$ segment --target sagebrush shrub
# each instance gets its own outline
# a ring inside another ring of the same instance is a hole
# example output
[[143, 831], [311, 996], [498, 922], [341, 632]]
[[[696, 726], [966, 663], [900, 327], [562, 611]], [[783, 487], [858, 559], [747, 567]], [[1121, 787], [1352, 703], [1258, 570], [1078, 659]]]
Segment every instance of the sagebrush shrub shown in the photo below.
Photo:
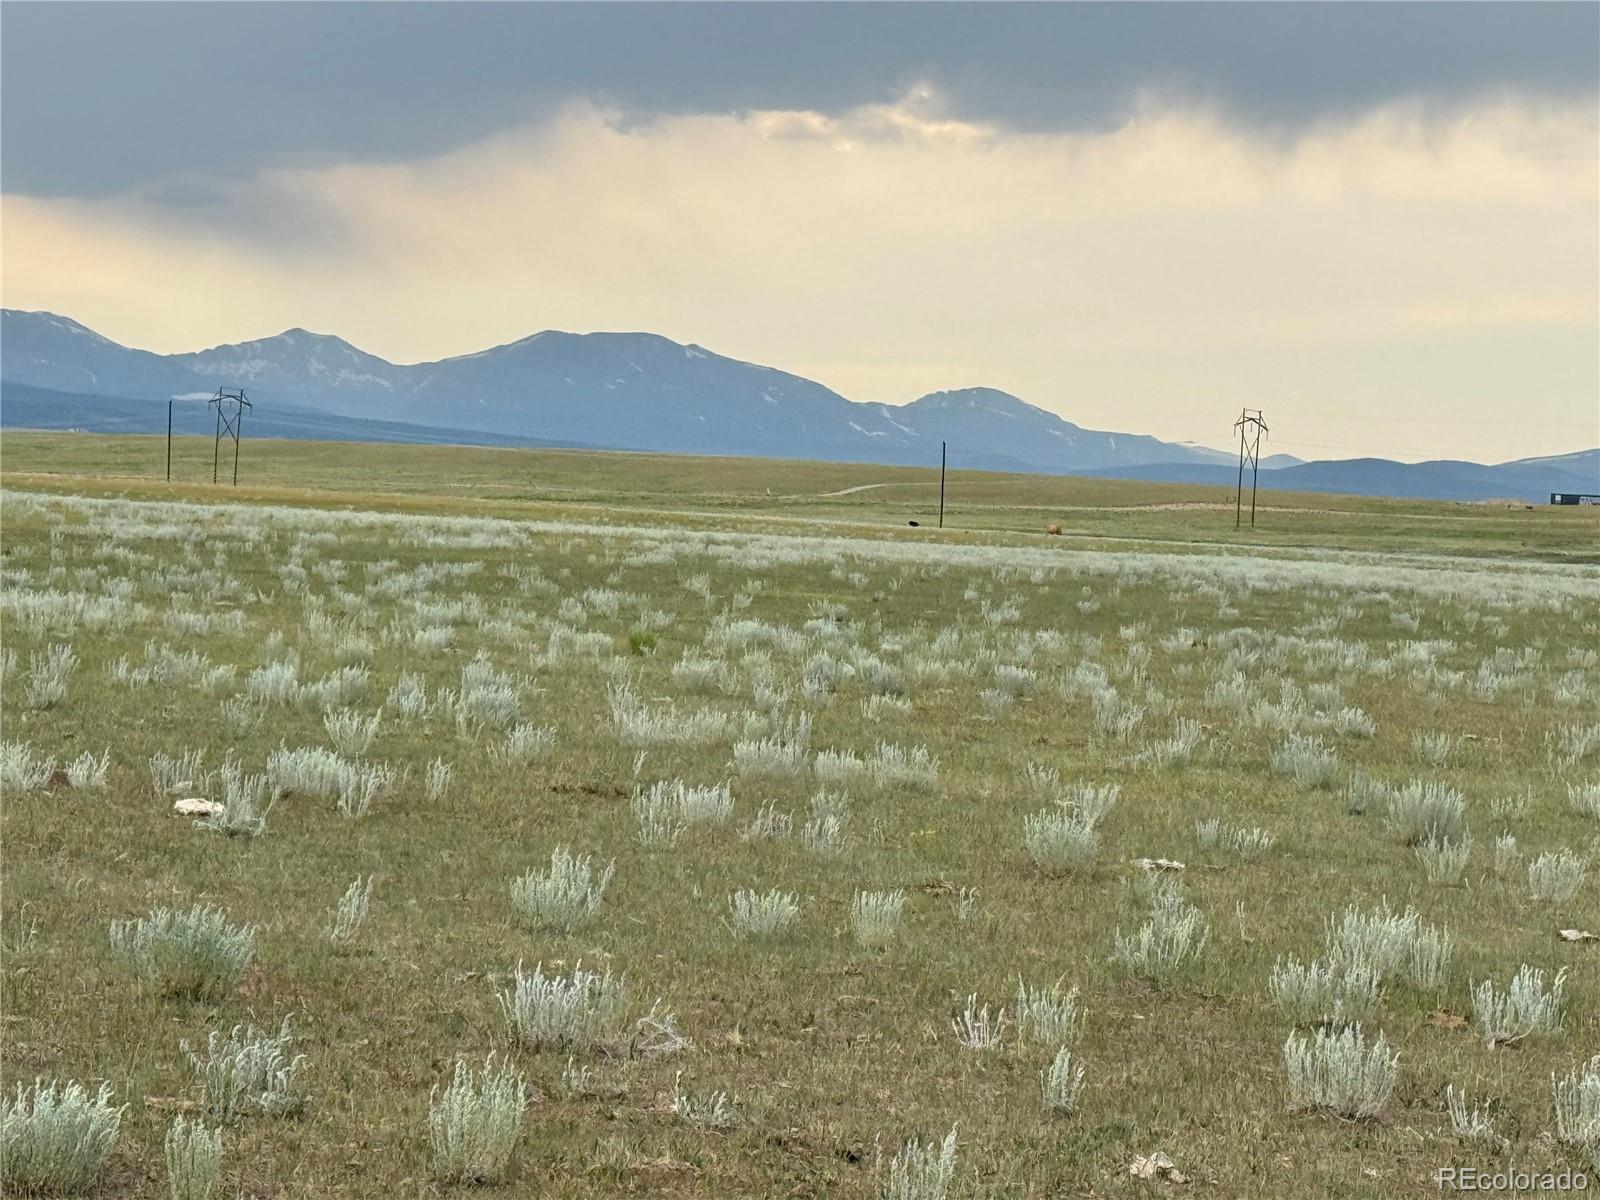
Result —
[[1469, 1108], [1465, 1092], [1449, 1083], [1445, 1090], [1446, 1105], [1453, 1132], [1458, 1139], [1468, 1144], [1484, 1146], [1494, 1153], [1501, 1153], [1509, 1148], [1509, 1141], [1496, 1132], [1488, 1104]]
[[703, 1094], [690, 1092], [682, 1086], [682, 1072], [678, 1071], [675, 1078], [672, 1105], [672, 1110], [677, 1117], [687, 1123], [705, 1128], [722, 1129], [730, 1127], [736, 1123], [737, 1116], [733, 1101], [727, 1092], [719, 1090]]
[[741, 775], [751, 777], [789, 777], [803, 775], [808, 765], [807, 755], [812, 723], [810, 715], [803, 713], [779, 722], [768, 737], [735, 741], [733, 748], [734, 767]]
[[844, 848], [845, 817], [833, 814], [822, 814], [811, 817], [802, 828], [800, 836], [801, 843], [808, 851], [823, 857], [831, 857], [840, 854]]
[[559, 847], [552, 852], [549, 872], [530, 871], [512, 883], [510, 887], [512, 906], [522, 920], [532, 928], [568, 932], [592, 918], [599, 909], [605, 891], [615, 873], [614, 859], [598, 870], [592, 865], [590, 855], [574, 856], [565, 848]]
[[1520, 854], [1516, 837], [1508, 832], [1497, 837], [1495, 844], [1495, 852], [1493, 869], [1496, 876], [1502, 878], [1512, 873], [1520, 863]]
[[1190, 718], [1178, 718], [1171, 736], [1152, 743], [1139, 752], [1134, 759], [1136, 764], [1170, 769], [1187, 766], [1194, 758], [1201, 747], [1204, 740], [1200, 723]]
[[1354, 816], [1364, 815], [1369, 809], [1380, 804], [1386, 804], [1394, 793], [1392, 786], [1357, 769], [1352, 772], [1345, 785], [1343, 794], [1347, 813]]
[[1577, 894], [1585, 879], [1587, 863], [1584, 859], [1568, 851], [1544, 852], [1528, 865], [1527, 874], [1530, 897], [1538, 901], [1564, 903]]
[[648, 788], [635, 787], [631, 805], [636, 824], [635, 840], [642, 846], [653, 848], [674, 846], [686, 827], [674, 788], [682, 788], [682, 783], [656, 782]]
[[1086, 1071], [1084, 1063], [1073, 1055], [1067, 1047], [1061, 1046], [1050, 1064], [1041, 1073], [1041, 1089], [1043, 1106], [1047, 1109], [1062, 1113], [1070, 1113], [1075, 1110], [1084, 1084]]
[[1063, 1046], [1075, 1038], [1083, 1020], [1083, 1014], [1079, 1007], [1077, 987], [1063, 993], [1059, 984], [1031, 989], [1019, 976], [1016, 1000], [1013, 1011], [1019, 1038], [1043, 1045]]
[[1278, 1007], [1298, 1025], [1326, 1024], [1335, 1028], [1363, 1022], [1374, 1014], [1378, 1002], [1380, 978], [1368, 963], [1314, 961], [1309, 963], [1280, 958], [1274, 964], [1269, 981], [1269, 991]]
[[1430, 883], [1453, 885], [1460, 883], [1473, 844], [1470, 834], [1465, 834], [1458, 840], [1450, 840], [1442, 837], [1428, 839], [1414, 846], [1414, 854], [1423, 868], [1425, 876]]
[[364, 763], [354, 766], [338, 793], [337, 809], [341, 815], [349, 819], [356, 819], [366, 815], [372, 803], [389, 792], [398, 781], [398, 773], [387, 764]]
[[683, 787], [678, 793], [677, 801], [680, 818], [688, 825], [726, 823], [732, 816], [734, 804], [728, 784]]
[[731, 927], [736, 937], [772, 937], [787, 931], [797, 919], [800, 911], [795, 894], [776, 890], [758, 892], [748, 889], [739, 889], [729, 899]]
[[1336, 1031], [1316, 1030], [1310, 1039], [1292, 1032], [1284, 1044], [1283, 1052], [1288, 1081], [1289, 1107], [1294, 1110], [1319, 1109], [1350, 1119], [1367, 1119], [1375, 1116], [1391, 1096], [1398, 1074], [1398, 1058], [1380, 1032], [1369, 1048], [1358, 1024]]
[[906, 896], [903, 891], [858, 891], [853, 898], [850, 916], [851, 931], [858, 944], [870, 947], [886, 945], [898, 935]]
[[909, 716], [913, 709], [912, 701], [903, 696], [880, 694], [875, 693], [863, 700], [860, 709], [863, 719], [870, 721], [878, 721]]
[[1012, 693], [993, 688], [981, 690], [979, 694], [980, 707], [985, 718], [992, 721], [999, 720], [1016, 700]]
[[222, 788], [222, 810], [208, 815], [194, 823], [198, 826], [230, 836], [254, 837], [265, 833], [267, 812], [263, 805], [266, 801], [268, 785], [266, 775], [246, 775], [236, 762], [224, 762], [220, 772]]
[[728, 692], [734, 689], [736, 675], [723, 659], [704, 658], [686, 650], [680, 659], [671, 670], [671, 678], [674, 686], [686, 691], [697, 692]]
[[359, 876], [350, 884], [331, 913], [324, 933], [334, 945], [346, 945], [353, 941], [368, 916], [370, 898], [375, 876], [369, 875], [364, 883]]
[[1156, 983], [1198, 962], [1208, 941], [1209, 925], [1200, 910], [1182, 899], [1181, 892], [1175, 885], [1168, 890], [1157, 893], [1151, 906], [1150, 917], [1132, 937], [1125, 937], [1119, 929], [1115, 936], [1112, 960], [1129, 973]]
[[1036, 803], [1063, 803], [1065, 799], [1060, 773], [1057, 768], [1030, 764], [1026, 769], [1024, 777], [1028, 797]]
[[1458, 747], [1458, 740], [1443, 731], [1422, 731], [1413, 734], [1411, 741], [1414, 752], [1425, 762], [1436, 767], [1445, 765], [1452, 757]]
[[226, 1035], [215, 1031], [208, 1034], [204, 1053], [195, 1051], [187, 1041], [179, 1043], [203, 1092], [205, 1112], [212, 1118], [226, 1124], [247, 1115], [284, 1116], [299, 1112], [305, 1102], [295, 1079], [304, 1057], [289, 1055], [291, 1036], [290, 1017], [285, 1017], [276, 1036], [258, 1030], [253, 1026], [234, 1026]]
[[1564, 1144], [1593, 1152], [1600, 1150], [1600, 1055], [1596, 1055], [1585, 1064], [1581, 1064], [1563, 1077], [1552, 1077], [1552, 1084], [1557, 1140]]
[[184, 912], [156, 908], [147, 917], [111, 923], [109, 935], [112, 956], [135, 976], [160, 988], [165, 995], [218, 999], [236, 985], [253, 956], [255, 927], [229, 925], [224, 911], [212, 906], [198, 905]]
[[861, 757], [848, 750], [821, 750], [814, 756], [813, 771], [818, 782], [826, 785], [845, 786], [864, 783], [868, 780], [868, 766]]
[[1565, 968], [1558, 970], [1547, 992], [1544, 986], [1545, 972], [1524, 963], [1504, 993], [1497, 991], [1492, 980], [1482, 980], [1472, 988], [1474, 1016], [1480, 1032], [1489, 1046], [1517, 1042], [1533, 1034], [1559, 1032], [1563, 1019]]
[[428, 765], [425, 776], [426, 797], [431, 803], [443, 800], [448, 794], [454, 773], [453, 765], [440, 758], [435, 758]]
[[442, 1091], [436, 1086], [430, 1094], [429, 1129], [432, 1174], [443, 1183], [494, 1184], [505, 1180], [520, 1135], [529, 1094], [522, 1077], [508, 1063], [495, 1067], [492, 1055], [478, 1073], [458, 1061], [451, 1084]]
[[246, 692], [251, 699], [263, 703], [293, 704], [300, 696], [297, 662], [290, 661], [279, 661], [264, 665], [251, 671], [245, 681]]
[[7, 741], [0, 744], [0, 788], [10, 795], [27, 793], [44, 787], [55, 772], [56, 762], [54, 758], [37, 758], [28, 743]]
[[892, 743], [880, 742], [873, 752], [866, 757], [865, 762], [867, 777], [879, 788], [922, 791], [931, 790], [937, 782], [939, 761], [931, 756], [924, 746], [903, 747]]
[[976, 993], [968, 995], [964, 1010], [951, 1020], [951, 1025], [959, 1043], [967, 1049], [977, 1051], [997, 1048], [1001, 1045], [1005, 1020], [1003, 1010], [992, 1014], [987, 1004], [979, 1008]]
[[887, 1184], [881, 1195], [884, 1200], [946, 1200], [954, 1177], [957, 1132], [953, 1127], [943, 1140], [925, 1145], [915, 1137], [904, 1144], [891, 1162]]
[[1490, 815], [1497, 821], [1506, 824], [1525, 815], [1532, 798], [1531, 789], [1518, 793], [1503, 794], [1491, 798], [1489, 802]]
[[1053, 807], [1042, 810], [1025, 818], [1023, 824], [1023, 845], [1030, 859], [1037, 868], [1050, 875], [1092, 869], [1099, 847], [1099, 836], [1094, 826], [1081, 818], [1074, 812]]
[[510, 729], [520, 718], [521, 688], [509, 674], [497, 670], [484, 652], [480, 651], [476, 657], [462, 668], [459, 689], [455, 703], [455, 715], [458, 725], [489, 728], [502, 731]]
[[97, 758], [92, 752], [86, 751], [67, 765], [66, 770], [69, 784], [75, 789], [86, 790], [94, 790], [104, 787], [109, 766], [109, 748]]
[[1373, 719], [1360, 708], [1348, 707], [1340, 709], [1331, 715], [1330, 724], [1334, 731], [1345, 736], [1364, 738], [1374, 737], [1376, 725]]
[[386, 698], [385, 707], [395, 709], [404, 719], [415, 720], [425, 717], [428, 710], [428, 698], [423, 676], [402, 670]]
[[556, 740], [556, 730], [549, 726], [537, 727], [524, 723], [518, 723], [507, 732], [504, 741], [490, 750], [490, 760], [507, 767], [524, 765], [544, 756], [554, 748]]
[[1062, 798], [1070, 810], [1080, 823], [1091, 828], [1097, 828], [1118, 802], [1120, 795], [1120, 784], [1101, 784], [1081, 782], [1069, 785]]
[[366, 718], [357, 709], [330, 709], [323, 714], [324, 726], [330, 741], [339, 754], [357, 758], [366, 753], [375, 737], [381, 724], [383, 713], [381, 708]]
[[32, 653], [24, 694], [28, 707], [35, 710], [45, 710], [53, 707], [65, 700], [71, 680], [79, 661], [69, 644], [53, 644], [45, 654]]
[[1404, 914], [1393, 914], [1385, 900], [1380, 910], [1370, 913], [1364, 912], [1354, 905], [1348, 906], [1337, 918], [1331, 917], [1325, 921], [1324, 931], [1329, 963], [1345, 968], [1360, 966], [1370, 970], [1381, 980], [1394, 975], [1405, 962], [1420, 926], [1420, 917], [1414, 908], [1408, 908]]
[[116, 1142], [125, 1108], [111, 1105], [111, 1085], [104, 1083], [92, 1097], [80, 1083], [36, 1080], [29, 1090], [18, 1084], [15, 1099], [0, 1099], [0, 1177], [7, 1191], [25, 1193], [82, 1193], [93, 1187], [102, 1175], [107, 1157]]
[[1331, 788], [1338, 780], [1338, 759], [1334, 752], [1324, 746], [1320, 738], [1315, 736], [1291, 735], [1287, 741], [1273, 748], [1270, 757], [1270, 765], [1273, 773], [1291, 776], [1301, 786], [1322, 789]]
[[793, 834], [793, 818], [789, 812], [778, 812], [775, 801], [769, 800], [764, 802], [758, 810], [756, 817], [740, 832], [741, 839], [747, 841], [768, 841], [786, 839]]
[[[357, 766], [324, 747], [303, 747], [292, 750], [280, 743], [279, 747], [268, 754], [266, 768], [268, 783], [275, 794], [295, 794], [330, 798], [339, 796], [355, 775]], [[151, 769], [155, 772], [155, 760]]]
[[1461, 841], [1465, 834], [1465, 824], [1463, 798], [1460, 792], [1433, 781], [1415, 780], [1390, 793], [1385, 814], [1385, 826], [1406, 844], [1412, 846], [1431, 840]]
[[717, 741], [726, 736], [732, 725], [732, 718], [726, 713], [708, 708], [681, 710], [670, 705], [651, 707], [644, 704], [630, 685], [616, 685], [610, 691], [610, 708], [619, 739], [625, 744], [635, 746], [674, 745], [701, 745]]
[[1212, 818], [1195, 822], [1196, 841], [1204, 848], [1220, 848], [1232, 853], [1242, 860], [1251, 860], [1264, 854], [1276, 844], [1276, 837], [1269, 831], [1260, 827], [1238, 828], [1223, 825], [1219, 819]]
[[1579, 814], [1600, 819], [1600, 781], [1591, 781], [1585, 783], [1568, 785], [1567, 791], [1569, 807]]
[[580, 961], [569, 974], [545, 974], [539, 963], [532, 974], [525, 974], [519, 964], [510, 987], [498, 997], [502, 1011], [517, 1043], [529, 1050], [576, 1050], [601, 1048], [617, 1040], [626, 1018], [626, 991], [624, 978], [584, 970]]
[[1445, 983], [1454, 941], [1447, 931], [1432, 927], [1419, 925], [1409, 948], [1405, 965], [1406, 976], [1414, 986], [1425, 989], [1436, 989]]
[[197, 750], [185, 752], [175, 759], [163, 752], [158, 752], [149, 758], [149, 767], [153, 788], [158, 795], [174, 794], [180, 791], [202, 789], [205, 785], [206, 773], [203, 767], [203, 753]]
[[164, 1156], [172, 1200], [209, 1200], [221, 1184], [222, 1136], [220, 1131], [210, 1129], [198, 1121], [191, 1121], [179, 1114], [169, 1128], [164, 1143]]
[[1114, 689], [1108, 687], [1103, 691], [1095, 694], [1093, 700], [1094, 723], [1097, 734], [1120, 741], [1127, 741], [1141, 724], [1146, 714], [1145, 707], [1132, 700], [1120, 697]]

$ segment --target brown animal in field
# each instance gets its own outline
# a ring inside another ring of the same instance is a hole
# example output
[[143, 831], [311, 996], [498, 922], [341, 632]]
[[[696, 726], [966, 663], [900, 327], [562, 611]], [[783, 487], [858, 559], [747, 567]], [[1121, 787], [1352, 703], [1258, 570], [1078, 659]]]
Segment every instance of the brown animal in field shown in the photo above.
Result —
[[1048, 535], [1057, 536], [1061, 535], [1062, 530], [1059, 524], [1052, 524], [1048, 525], [1045, 531]]

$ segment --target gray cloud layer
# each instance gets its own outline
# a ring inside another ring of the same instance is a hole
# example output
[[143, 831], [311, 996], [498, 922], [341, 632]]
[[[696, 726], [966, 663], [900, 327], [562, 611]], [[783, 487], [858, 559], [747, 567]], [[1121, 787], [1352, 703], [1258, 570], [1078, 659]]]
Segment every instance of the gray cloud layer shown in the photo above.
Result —
[[[1105, 129], [1149, 96], [1204, 102], [1234, 121], [1290, 131], [1403, 98], [1450, 103], [1497, 90], [1566, 100], [1597, 89], [1600, 6], [1592, 4], [905, 4], [716, 6], [696, 4], [49, 4], [11, 0], [0, 9], [0, 170], [8, 194], [93, 196], [163, 180], [325, 160], [401, 160], [438, 152], [548, 115], [576, 97], [645, 120], [656, 114], [799, 108], [830, 114], [889, 99], [916, 82], [931, 83], [957, 116], [1033, 131]], [[182, 193], [168, 185], [164, 202], [181, 208]]]

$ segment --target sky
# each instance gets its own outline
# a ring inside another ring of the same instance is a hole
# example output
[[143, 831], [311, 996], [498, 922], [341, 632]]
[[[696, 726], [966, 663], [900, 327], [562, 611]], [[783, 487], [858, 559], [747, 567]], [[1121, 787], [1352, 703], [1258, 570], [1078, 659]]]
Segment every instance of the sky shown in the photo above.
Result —
[[900, 403], [941, 388], [996, 386], [1086, 426], [1227, 446], [1241, 406], [1265, 410], [1271, 449], [1303, 456], [1506, 459], [1600, 445], [1600, 4], [478, 4], [6, 3], [0, 6], [0, 301], [67, 314], [121, 343], [169, 353], [311, 327], [399, 363], [466, 353], [542, 330], [647, 330], [816, 379], [853, 399]]

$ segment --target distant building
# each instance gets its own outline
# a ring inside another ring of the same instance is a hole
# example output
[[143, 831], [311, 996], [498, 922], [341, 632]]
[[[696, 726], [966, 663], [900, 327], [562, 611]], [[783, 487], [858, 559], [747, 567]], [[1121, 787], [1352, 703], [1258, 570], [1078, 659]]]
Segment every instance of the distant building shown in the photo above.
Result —
[[1560, 493], [1550, 493], [1550, 505], [1575, 505], [1600, 506], [1600, 494]]

